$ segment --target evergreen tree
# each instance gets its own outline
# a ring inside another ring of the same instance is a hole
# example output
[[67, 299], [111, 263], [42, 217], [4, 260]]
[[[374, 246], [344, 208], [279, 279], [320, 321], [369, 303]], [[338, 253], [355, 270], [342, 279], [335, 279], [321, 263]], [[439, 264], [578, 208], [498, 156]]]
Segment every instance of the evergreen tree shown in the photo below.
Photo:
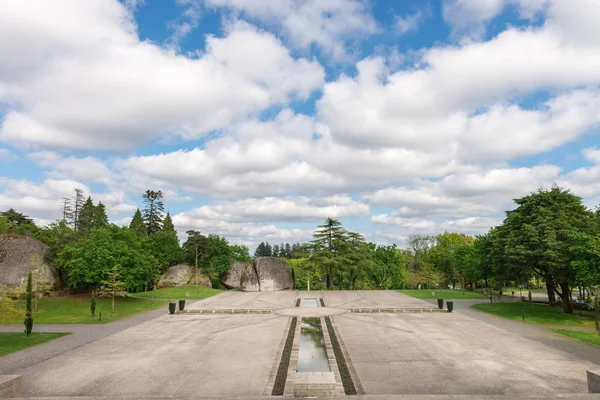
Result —
[[163, 195], [161, 191], [156, 191], [148, 190], [142, 195], [145, 206], [142, 212], [143, 219], [146, 226], [146, 230], [149, 235], [156, 233], [162, 229], [164, 206], [162, 199]]
[[326, 278], [326, 285], [328, 289], [332, 289], [334, 276], [346, 264], [348, 260], [343, 257], [347, 246], [347, 233], [340, 222], [331, 218], [327, 218], [324, 224], [319, 226], [313, 235], [313, 239], [311, 243], [312, 254], [311, 259], [315, 265], [320, 265], [324, 270]]
[[292, 257], [292, 249], [290, 244], [288, 243], [286, 243], [285, 248], [285, 257], [289, 259], [293, 258]]
[[264, 251], [265, 247], [265, 243], [263, 242], [261, 242], [257, 247], [254, 253], [254, 257], [259, 257], [263, 256]]
[[272, 256], [275, 257], [279, 257], [279, 245], [274, 245], [272, 249]]
[[145, 236], [147, 233], [146, 227], [143, 219], [142, 216], [140, 209], [138, 208], [134, 214], [134, 215], [130, 223], [129, 228], [133, 230], [137, 235], [141, 236]]
[[172, 219], [169, 212], [167, 212], [167, 214], [163, 222], [163, 230], [166, 231], [172, 232], [176, 232]]
[[271, 257], [273, 253], [272, 248], [272, 246], [267, 242], [266, 241], [265, 248], [265, 256]]
[[79, 215], [78, 232], [85, 235], [89, 233], [94, 227], [95, 213], [95, 207], [93, 203], [92, 199], [89, 195], [87, 199], [84, 203], [81, 208]]
[[26, 336], [29, 337], [32, 331], [33, 324], [32, 311], [32, 273], [30, 269], [28, 273], [26, 292], [26, 315], [24, 320], [25, 330]]
[[104, 228], [108, 226], [108, 218], [106, 212], [105, 205], [101, 202], [99, 202], [94, 211], [94, 221], [93, 228], [95, 229], [99, 229]]

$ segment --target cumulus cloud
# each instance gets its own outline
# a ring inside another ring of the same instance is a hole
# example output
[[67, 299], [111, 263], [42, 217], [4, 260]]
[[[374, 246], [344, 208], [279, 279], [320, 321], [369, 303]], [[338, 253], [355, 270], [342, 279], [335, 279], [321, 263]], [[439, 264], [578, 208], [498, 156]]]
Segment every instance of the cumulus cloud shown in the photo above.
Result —
[[276, 1], [232, 0], [205, 0], [206, 4], [213, 7], [226, 8], [237, 14], [277, 27], [294, 47], [307, 50], [313, 43], [335, 57], [344, 57], [347, 51], [346, 46], [348, 40], [364, 37], [377, 32], [378, 28], [364, 1], [358, 0], [280, 0]]
[[185, 213], [186, 217], [203, 220], [221, 220], [231, 222], [280, 222], [321, 221], [328, 217], [334, 218], [349, 217], [363, 217], [369, 215], [369, 206], [347, 196], [339, 195], [330, 197], [308, 198], [303, 196], [278, 198], [272, 197], [246, 199], [230, 202], [220, 202], [204, 206]]
[[295, 59], [275, 36], [241, 21], [231, 23], [225, 37], [207, 36], [206, 51], [200, 58], [190, 58], [159, 47], [147, 41], [140, 41], [130, 12], [117, 1], [92, 0], [84, 2], [62, 0], [51, 3], [32, 0], [0, 6], [0, 56], [4, 61], [0, 67], [0, 101], [19, 106], [8, 110], [0, 129], [0, 139], [11, 143], [59, 148], [122, 150], [161, 137], [176, 135], [189, 139], [202, 137], [211, 131], [221, 129], [275, 105], [285, 104], [294, 99], [305, 99], [323, 83], [324, 71], [316, 60]]

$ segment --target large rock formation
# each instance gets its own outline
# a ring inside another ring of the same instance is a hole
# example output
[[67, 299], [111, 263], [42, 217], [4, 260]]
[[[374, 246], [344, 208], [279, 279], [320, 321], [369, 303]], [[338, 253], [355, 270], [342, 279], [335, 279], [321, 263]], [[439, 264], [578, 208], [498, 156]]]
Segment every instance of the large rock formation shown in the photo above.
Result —
[[[157, 285], [157, 288], [173, 287], [182, 286], [188, 284], [194, 284], [196, 280], [195, 273], [195, 267], [187, 264], [180, 264], [169, 267], [165, 273], [160, 278]], [[199, 285], [207, 287], [212, 287], [210, 278], [199, 269], [197, 279], [198, 286]]]
[[13, 288], [20, 287], [24, 288], [29, 270], [36, 270], [41, 271], [40, 276], [49, 287], [50, 290], [58, 289], [60, 281], [57, 278], [56, 271], [50, 267], [44, 262], [47, 246], [43, 243], [35, 239], [25, 236], [10, 234], [0, 234], [0, 284], [9, 286]]
[[245, 269], [252, 265], [250, 262], [231, 261], [229, 270], [222, 274], [221, 281], [224, 286], [229, 289], [237, 288], [241, 288], [241, 281], [242, 275]]
[[233, 261], [230, 266], [230, 269], [222, 275], [221, 280], [224, 286], [230, 289], [234, 288], [238, 288], [244, 291], [276, 291], [293, 289], [293, 280], [291, 271], [285, 262], [278, 258], [274, 257], [258, 257], [252, 262], [245, 262]]

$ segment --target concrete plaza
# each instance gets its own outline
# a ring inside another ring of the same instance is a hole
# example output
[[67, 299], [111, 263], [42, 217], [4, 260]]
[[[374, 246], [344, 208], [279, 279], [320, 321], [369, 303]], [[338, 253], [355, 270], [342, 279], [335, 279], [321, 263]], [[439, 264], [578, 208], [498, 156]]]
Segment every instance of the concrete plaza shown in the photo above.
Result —
[[[231, 291], [189, 305], [189, 308], [222, 309], [232, 308], [263, 309], [274, 311], [268, 314], [169, 315], [165, 314], [33, 365], [6, 372], [22, 375], [24, 397], [56, 396], [181, 397], [239, 397], [260, 396], [268, 392], [272, 375], [277, 365], [290, 317], [277, 311], [293, 308], [296, 298], [324, 298], [326, 305], [337, 310], [364, 307], [434, 307], [433, 304], [392, 291], [320, 292], [284, 292], [248, 293]], [[357, 384], [368, 395], [424, 395], [428, 394], [538, 396], [587, 392], [586, 369], [599, 369], [596, 364], [563, 350], [569, 339], [556, 336], [561, 346], [553, 347], [476, 318], [473, 314], [459, 311], [452, 313], [382, 314], [335, 313], [332, 320], [338, 332]], [[595, 347], [589, 346], [589, 352], [600, 352]], [[53, 346], [51, 342], [40, 346]]]

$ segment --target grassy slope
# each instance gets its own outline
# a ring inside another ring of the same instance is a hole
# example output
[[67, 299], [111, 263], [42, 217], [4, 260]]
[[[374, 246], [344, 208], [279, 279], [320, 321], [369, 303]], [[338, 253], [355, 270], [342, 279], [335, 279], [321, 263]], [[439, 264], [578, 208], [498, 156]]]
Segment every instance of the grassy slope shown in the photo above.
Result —
[[69, 333], [42, 333], [34, 332], [27, 338], [24, 333], [4, 333], [0, 333], [0, 357], [29, 347], [44, 343], [57, 338], [67, 335]]
[[592, 312], [583, 312], [581, 317], [577, 311], [572, 314], [565, 314], [561, 307], [551, 307], [541, 304], [533, 304], [534, 310], [532, 318], [530, 303], [525, 303], [516, 302], [514, 303], [480, 304], [472, 305], [475, 309], [513, 320], [521, 321], [521, 310], [523, 307], [525, 318], [525, 323], [540, 324], [574, 326], [594, 326], [593, 317]]
[[551, 331], [579, 340], [598, 346], [600, 346], [600, 335], [593, 331], [578, 331], [558, 329], [551, 329]]
[[[38, 310], [33, 312], [34, 325], [39, 324], [87, 324], [98, 323], [98, 316], [100, 309], [100, 299], [97, 299], [96, 314], [93, 318], [90, 312], [90, 299], [89, 295], [78, 295], [74, 296], [41, 299], [38, 302]], [[144, 311], [166, 306], [167, 302], [162, 300], [158, 300], [153, 302], [145, 299], [141, 299], [125, 297], [115, 299], [115, 313], [111, 315], [111, 299], [102, 299], [103, 305], [102, 322], [109, 322]], [[7, 324], [23, 324], [23, 315], [10, 319]], [[25, 304], [24, 300], [15, 301], [15, 306], [23, 311], [24, 316]]]
[[[429, 290], [399, 290], [397, 291], [416, 298], [425, 299], [437, 299], [439, 298], [447, 300], [468, 299], [485, 299], [485, 297], [478, 293], [471, 291], [467, 291], [448, 289], [431, 289]], [[435, 292], [435, 296], [431, 296], [431, 292]]]
[[[203, 287], [197, 287], [189, 284], [188, 286], [172, 288], [164, 288], [154, 291], [154, 297], [155, 299], [178, 300], [200, 300], [220, 293], [223, 291], [221, 290]], [[132, 294], [136, 297], [152, 298], [153, 292], [150, 291]], [[184, 296], [187, 291], [190, 296]]]

